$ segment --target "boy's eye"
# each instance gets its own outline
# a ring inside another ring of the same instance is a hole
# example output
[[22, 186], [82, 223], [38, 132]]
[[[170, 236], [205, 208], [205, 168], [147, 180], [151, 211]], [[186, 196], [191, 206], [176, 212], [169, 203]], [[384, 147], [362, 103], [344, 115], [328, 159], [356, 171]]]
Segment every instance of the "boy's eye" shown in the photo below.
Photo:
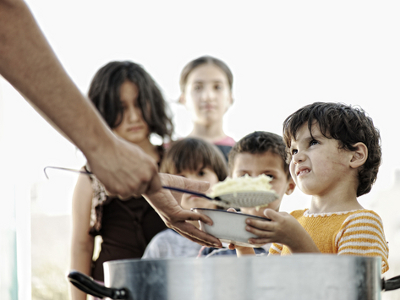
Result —
[[290, 153], [292, 154], [290, 155], [294, 155], [297, 154], [298, 150], [296, 149], [291, 149]]
[[202, 177], [202, 176], [206, 175], [205, 174], [204, 170], [200, 170], [198, 173], [198, 175]]
[[274, 175], [264, 173], [264, 174], [272, 179], [276, 178], [273, 176]]
[[311, 146], [315, 145], [319, 143], [317, 140], [314, 139], [310, 141], [309, 145]]

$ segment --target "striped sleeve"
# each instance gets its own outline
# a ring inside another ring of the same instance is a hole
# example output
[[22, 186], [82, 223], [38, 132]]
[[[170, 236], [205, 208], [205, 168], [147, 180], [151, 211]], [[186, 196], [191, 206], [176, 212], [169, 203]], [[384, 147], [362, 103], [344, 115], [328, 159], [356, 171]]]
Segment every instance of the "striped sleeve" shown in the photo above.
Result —
[[338, 250], [339, 255], [377, 256], [382, 257], [382, 265], [381, 272], [384, 273], [389, 269], [388, 262], [388, 248], [384, 232], [381, 218], [373, 211], [365, 210], [361, 212], [353, 214], [344, 221], [340, 230], [335, 239], [335, 244]]
[[269, 249], [269, 254], [272, 255], [281, 255], [282, 249], [283, 249], [283, 245], [281, 244], [273, 243]]

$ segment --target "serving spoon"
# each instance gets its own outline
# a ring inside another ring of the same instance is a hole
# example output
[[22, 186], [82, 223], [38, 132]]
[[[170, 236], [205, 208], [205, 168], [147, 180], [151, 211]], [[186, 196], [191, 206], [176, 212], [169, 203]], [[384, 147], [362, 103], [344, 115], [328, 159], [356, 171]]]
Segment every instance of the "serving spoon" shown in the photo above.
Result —
[[[273, 190], [267, 191], [244, 191], [228, 193], [219, 195], [215, 197], [212, 197], [206, 194], [190, 190], [169, 186], [162, 185], [162, 188], [178, 192], [190, 194], [207, 199], [207, 200], [211, 201], [217, 205], [226, 208], [255, 207], [262, 206], [266, 206], [270, 203], [276, 200], [279, 196]], [[73, 172], [88, 175], [93, 175], [93, 172], [60, 167], [48, 166], [44, 168], [44, 172], [47, 178], [49, 178], [46, 171], [48, 168], [55, 169]]]

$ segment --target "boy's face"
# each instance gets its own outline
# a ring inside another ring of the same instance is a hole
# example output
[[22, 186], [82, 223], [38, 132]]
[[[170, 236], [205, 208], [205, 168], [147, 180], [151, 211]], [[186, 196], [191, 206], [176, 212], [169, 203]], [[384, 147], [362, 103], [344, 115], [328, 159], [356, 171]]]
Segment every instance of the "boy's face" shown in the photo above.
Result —
[[329, 139], [322, 135], [318, 125], [314, 124], [311, 129], [312, 137], [306, 123], [298, 131], [296, 140], [292, 138], [290, 152], [292, 156], [290, 164], [290, 173], [296, 184], [304, 194], [316, 196], [325, 196], [330, 194], [343, 186], [348, 186], [350, 168], [349, 164], [352, 158], [352, 152], [343, 149], [339, 149], [339, 142], [332, 138]]
[[[210, 189], [206, 193], [210, 192], [213, 185], [219, 182], [218, 178], [215, 172], [210, 168], [206, 167], [198, 170], [199, 171], [193, 171], [187, 170], [175, 175], [182, 176], [189, 179], [202, 181], [206, 181], [210, 183]], [[189, 210], [192, 208], [206, 208], [215, 209], [218, 207], [214, 203], [204, 198], [198, 197], [194, 195], [188, 194], [182, 194], [181, 204], [182, 208]]]
[[[295, 187], [293, 180], [285, 173], [281, 156], [269, 151], [260, 154], [240, 153], [235, 156], [233, 167], [231, 174], [232, 178], [235, 178], [243, 176], [247, 174], [252, 177], [256, 177], [262, 174], [269, 176], [272, 178], [271, 182], [272, 188], [278, 195], [278, 199], [268, 205], [268, 208], [278, 211], [284, 194], [291, 194]], [[240, 208], [243, 213], [265, 217], [263, 214], [264, 209], [259, 209], [257, 212], [256, 208]]]

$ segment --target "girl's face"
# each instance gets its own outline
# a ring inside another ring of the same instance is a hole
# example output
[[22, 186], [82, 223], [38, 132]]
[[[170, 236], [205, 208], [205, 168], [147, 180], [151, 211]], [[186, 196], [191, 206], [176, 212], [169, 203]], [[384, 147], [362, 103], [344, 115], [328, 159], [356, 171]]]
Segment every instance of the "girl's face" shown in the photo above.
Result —
[[[197, 170], [199, 171], [188, 171], [190, 170], [183, 171], [177, 175], [185, 177], [189, 179], [202, 181], [206, 181], [210, 183], [210, 189], [206, 193], [210, 192], [213, 185], [219, 182], [218, 178], [215, 172], [211, 168], [207, 167]], [[218, 207], [208, 200], [204, 198], [198, 197], [194, 195], [188, 194], [183, 194], [182, 198], [181, 203], [182, 208], [189, 210], [192, 208], [206, 208], [215, 209]]]
[[123, 109], [122, 121], [119, 126], [113, 129], [113, 132], [120, 137], [132, 143], [139, 144], [145, 140], [148, 140], [149, 134], [149, 129], [147, 123], [143, 119], [141, 110], [138, 104], [138, 99], [139, 91], [137, 85], [128, 80], [127, 80], [120, 86], [120, 98]]
[[203, 64], [192, 70], [187, 78], [187, 80], [184, 93], [181, 95], [180, 102], [185, 105], [192, 115], [193, 122], [202, 125], [208, 125], [222, 120], [223, 116], [233, 101], [229, 83], [226, 75], [220, 68], [213, 64]]

